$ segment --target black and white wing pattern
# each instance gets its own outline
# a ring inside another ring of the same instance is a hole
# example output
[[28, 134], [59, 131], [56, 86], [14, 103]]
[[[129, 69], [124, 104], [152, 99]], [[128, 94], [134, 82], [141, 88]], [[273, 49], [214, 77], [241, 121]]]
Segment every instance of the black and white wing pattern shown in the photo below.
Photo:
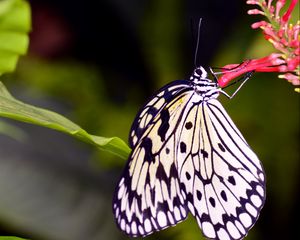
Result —
[[162, 88], [155, 94], [154, 94], [143, 108], [141, 108], [134, 121], [131, 128], [129, 138], [129, 143], [131, 148], [135, 147], [135, 146], [141, 138], [153, 119], [160, 114], [160, 115], [163, 120], [168, 117], [166, 109], [161, 113], [161, 112], [166, 106], [169, 103], [177, 96], [184, 92], [186, 92], [192, 89], [190, 82], [185, 80], [177, 80], [168, 84]]
[[183, 112], [192, 94], [189, 81], [183, 81], [174, 82], [161, 89], [145, 106], [138, 115], [131, 130], [130, 144], [134, 147], [128, 161], [116, 190], [113, 202], [113, 210], [118, 225], [120, 229], [130, 236], [145, 236], [150, 234], [154, 231], [160, 230], [184, 220], [188, 214], [188, 210], [181, 192], [181, 188], [175, 161], [175, 151], [176, 143], [175, 134], [177, 127], [175, 123], [179, 122]]
[[202, 230], [204, 235], [210, 239], [230, 240], [231, 239], [243, 239], [254, 224], [258, 218], [261, 209], [265, 201], [265, 176], [262, 166], [260, 162], [217, 99], [210, 99], [194, 106], [190, 108], [180, 126], [181, 130], [178, 137], [179, 143], [179, 147], [177, 150], [177, 159], [180, 183], [183, 183], [186, 202], [189, 210], [196, 218], [199, 226]]
[[206, 78], [207, 74], [202, 67], [198, 67], [189, 81], [183, 80], [173, 82], [161, 89], [140, 111], [135, 120], [131, 129], [129, 142], [132, 148], [132, 152], [116, 189], [113, 201], [113, 210], [117, 224], [122, 231], [131, 237], [145, 236], [173, 225], [185, 219], [190, 211], [196, 218], [199, 226], [206, 237], [210, 239], [221, 240], [243, 239], [257, 220], [265, 201], [265, 175], [260, 161], [251, 149], [222, 106], [216, 98], [222, 90], [218, 88], [217, 84]]

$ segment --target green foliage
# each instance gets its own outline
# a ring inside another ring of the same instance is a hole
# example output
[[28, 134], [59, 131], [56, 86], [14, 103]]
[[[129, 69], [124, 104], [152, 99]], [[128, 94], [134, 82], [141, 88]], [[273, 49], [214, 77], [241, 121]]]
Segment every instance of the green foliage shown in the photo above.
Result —
[[0, 240], [26, 240], [23, 238], [11, 236], [0, 236]]
[[[67, 116], [88, 132], [93, 132], [94, 135], [109, 136], [117, 136], [123, 139], [127, 139], [130, 126], [139, 106], [135, 103], [131, 102], [117, 103], [111, 101], [105, 88], [105, 81], [99, 71], [95, 66], [72, 61], [49, 61], [42, 59], [27, 57], [23, 57], [15, 74], [7, 79], [6, 84], [13, 87], [14, 83], [22, 87], [22, 91], [32, 99], [49, 97], [54, 98], [67, 107]], [[119, 158], [106, 151], [95, 151], [94, 152], [93, 162], [102, 167], [124, 166], [124, 159]]]
[[15, 99], [7, 90], [4, 85], [0, 81], [0, 116], [9, 118], [45, 127], [57, 130], [71, 135], [83, 141], [94, 145], [100, 148], [100, 149], [108, 151], [117, 155], [123, 158], [127, 158], [130, 151], [130, 149], [123, 140], [117, 137], [107, 138], [99, 136], [91, 135], [77, 125], [61, 115], [51, 111], [33, 106], [24, 103]]
[[12, 138], [19, 141], [22, 141], [26, 139], [26, 133], [21, 129], [9, 123], [2, 121], [0, 121], [0, 134], [3, 134]]
[[27, 50], [29, 42], [28, 34], [31, 25], [30, 10], [29, 6], [27, 2], [23, 0], [2, 0], [0, 3], [0, 75], [6, 72], [10, 72], [14, 70], [16, 66], [17, 62], [19, 56], [25, 54]]

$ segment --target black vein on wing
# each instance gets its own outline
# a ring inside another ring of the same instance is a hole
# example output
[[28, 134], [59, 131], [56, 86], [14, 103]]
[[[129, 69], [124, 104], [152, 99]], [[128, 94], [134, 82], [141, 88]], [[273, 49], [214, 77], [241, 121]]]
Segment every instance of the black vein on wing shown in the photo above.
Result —
[[[168, 84], [160, 89], [153, 95], [152, 95], [146, 103], [139, 111], [131, 127], [129, 137], [129, 143], [132, 148], [137, 145], [142, 138], [142, 137], [144, 133], [151, 124], [155, 118], [161, 111], [161, 110], [165, 108], [165, 106], [178, 96], [184, 92], [189, 91], [192, 89], [191, 84], [191, 82], [186, 80], [177, 80]], [[140, 124], [140, 120], [147, 114], [151, 115], [152, 119], [146, 125], [142, 125]], [[155, 108], [155, 105], [162, 99], [164, 99], [164, 102], [162, 106], [158, 109]], [[153, 104], [149, 105], [148, 105], [154, 98], [158, 98], [157, 99]], [[135, 145], [132, 138], [136, 135], [137, 139]], [[147, 108], [150, 108], [144, 113], [141, 117], [141, 113]], [[161, 96], [157, 96], [163, 92], [164, 92], [165, 93]], [[131, 136], [133, 131], [135, 131], [135, 135]], [[169, 90], [172, 87], [176, 87], [175, 89]], [[151, 110], [150, 112], [148, 111]]]
[[[239, 135], [235, 130], [233, 126], [231, 125], [230, 124], [227, 118], [219, 108], [212, 104], [209, 105], [210, 112], [214, 115], [218, 122], [223, 128], [227, 135], [232, 141], [236, 147], [242, 154], [254, 167], [260, 171], [261, 171], [251, 159], [241, 148], [236, 142], [227, 129], [224, 125], [224, 123], [219, 119], [217, 115], [210, 107], [212, 106], [219, 110], [219, 111], [223, 116], [228, 124], [235, 133], [236, 133], [238, 137]], [[219, 134], [214, 123], [212, 121], [215, 130], [220, 140], [221, 138], [222, 143], [234, 158], [241, 163], [242, 166], [246, 169], [256, 178], [252, 173], [250, 169], [233, 153], [224, 141], [222, 141], [222, 139]], [[241, 138], [240, 138], [245, 144], [248, 148], [250, 146]], [[228, 165], [232, 166], [226, 161]]]
[[233, 130], [242, 141], [247, 145], [249, 144], [245, 141], [245, 140], [241, 134], [234, 125], [233, 126], [231, 122], [228, 118], [228, 116], [226, 112], [222, 111], [219, 107], [212, 103], [208, 103], [208, 106], [211, 111], [211, 112], [215, 113], [214, 112], [212, 109], [212, 107], [216, 108], [221, 115], [222, 115], [228, 124]]

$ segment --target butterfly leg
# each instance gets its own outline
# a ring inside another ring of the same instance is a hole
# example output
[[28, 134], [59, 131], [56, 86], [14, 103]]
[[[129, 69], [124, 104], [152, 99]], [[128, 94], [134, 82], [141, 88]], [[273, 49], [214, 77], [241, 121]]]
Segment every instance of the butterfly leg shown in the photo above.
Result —
[[214, 82], [217, 83], [218, 81], [217, 74], [219, 73], [215, 73], [212, 69], [213, 68], [209, 67], [210, 72], [212, 75], [214, 79]]
[[243, 78], [241, 78], [237, 80], [226, 87], [232, 86], [231, 85], [236, 83], [240, 81], [242, 81], [242, 82], [238, 88], [234, 91], [232, 95], [227, 94], [225, 91], [221, 90], [219, 91], [222, 93], [227, 97], [230, 99], [232, 99], [242, 87], [252, 75], [255, 72], [253, 71], [246, 73]]

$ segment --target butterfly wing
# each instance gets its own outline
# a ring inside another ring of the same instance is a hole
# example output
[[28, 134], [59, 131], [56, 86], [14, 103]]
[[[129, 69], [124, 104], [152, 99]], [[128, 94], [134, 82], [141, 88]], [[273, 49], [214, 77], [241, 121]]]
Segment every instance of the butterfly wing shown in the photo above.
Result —
[[[151, 122], [166, 106], [169, 103], [177, 96], [192, 89], [190, 81], [182, 80], [177, 80], [168, 84], [159, 90], [150, 99], [140, 110], [132, 125], [130, 132], [129, 139], [130, 148], [134, 148], [141, 138]], [[161, 116], [164, 118], [167, 117], [166, 114]]]
[[189, 81], [177, 81], [168, 85], [159, 91], [141, 110], [134, 122], [131, 132], [130, 142], [133, 149], [116, 190], [113, 202], [113, 211], [118, 225], [120, 229], [130, 236], [145, 236], [172, 225], [186, 218], [188, 210], [185, 204], [185, 200], [181, 193], [178, 172], [175, 162], [175, 150], [176, 144], [175, 133], [177, 128], [177, 124], [181, 118], [187, 103], [194, 93], [190, 89]]
[[241, 239], [246, 235], [257, 219], [265, 200], [265, 176], [260, 162], [216, 98], [199, 102], [199, 94], [194, 92], [187, 81], [175, 81], [160, 90], [140, 111], [133, 124], [129, 140], [133, 150], [115, 193], [113, 209], [118, 226], [130, 236], [145, 236], [175, 224], [185, 219], [189, 210], [195, 217], [205, 236], [211, 239]]
[[184, 120], [180, 126], [179, 147], [177, 150], [177, 161], [179, 172], [179, 177], [184, 186], [185, 196], [189, 210], [196, 218], [199, 226], [202, 230], [205, 236], [211, 239], [217, 239], [221, 240], [230, 239], [243, 239], [257, 219], [265, 201], [265, 175], [261, 164], [254, 152], [253, 152], [220, 103], [215, 99], [211, 99], [195, 105], [185, 114]]

